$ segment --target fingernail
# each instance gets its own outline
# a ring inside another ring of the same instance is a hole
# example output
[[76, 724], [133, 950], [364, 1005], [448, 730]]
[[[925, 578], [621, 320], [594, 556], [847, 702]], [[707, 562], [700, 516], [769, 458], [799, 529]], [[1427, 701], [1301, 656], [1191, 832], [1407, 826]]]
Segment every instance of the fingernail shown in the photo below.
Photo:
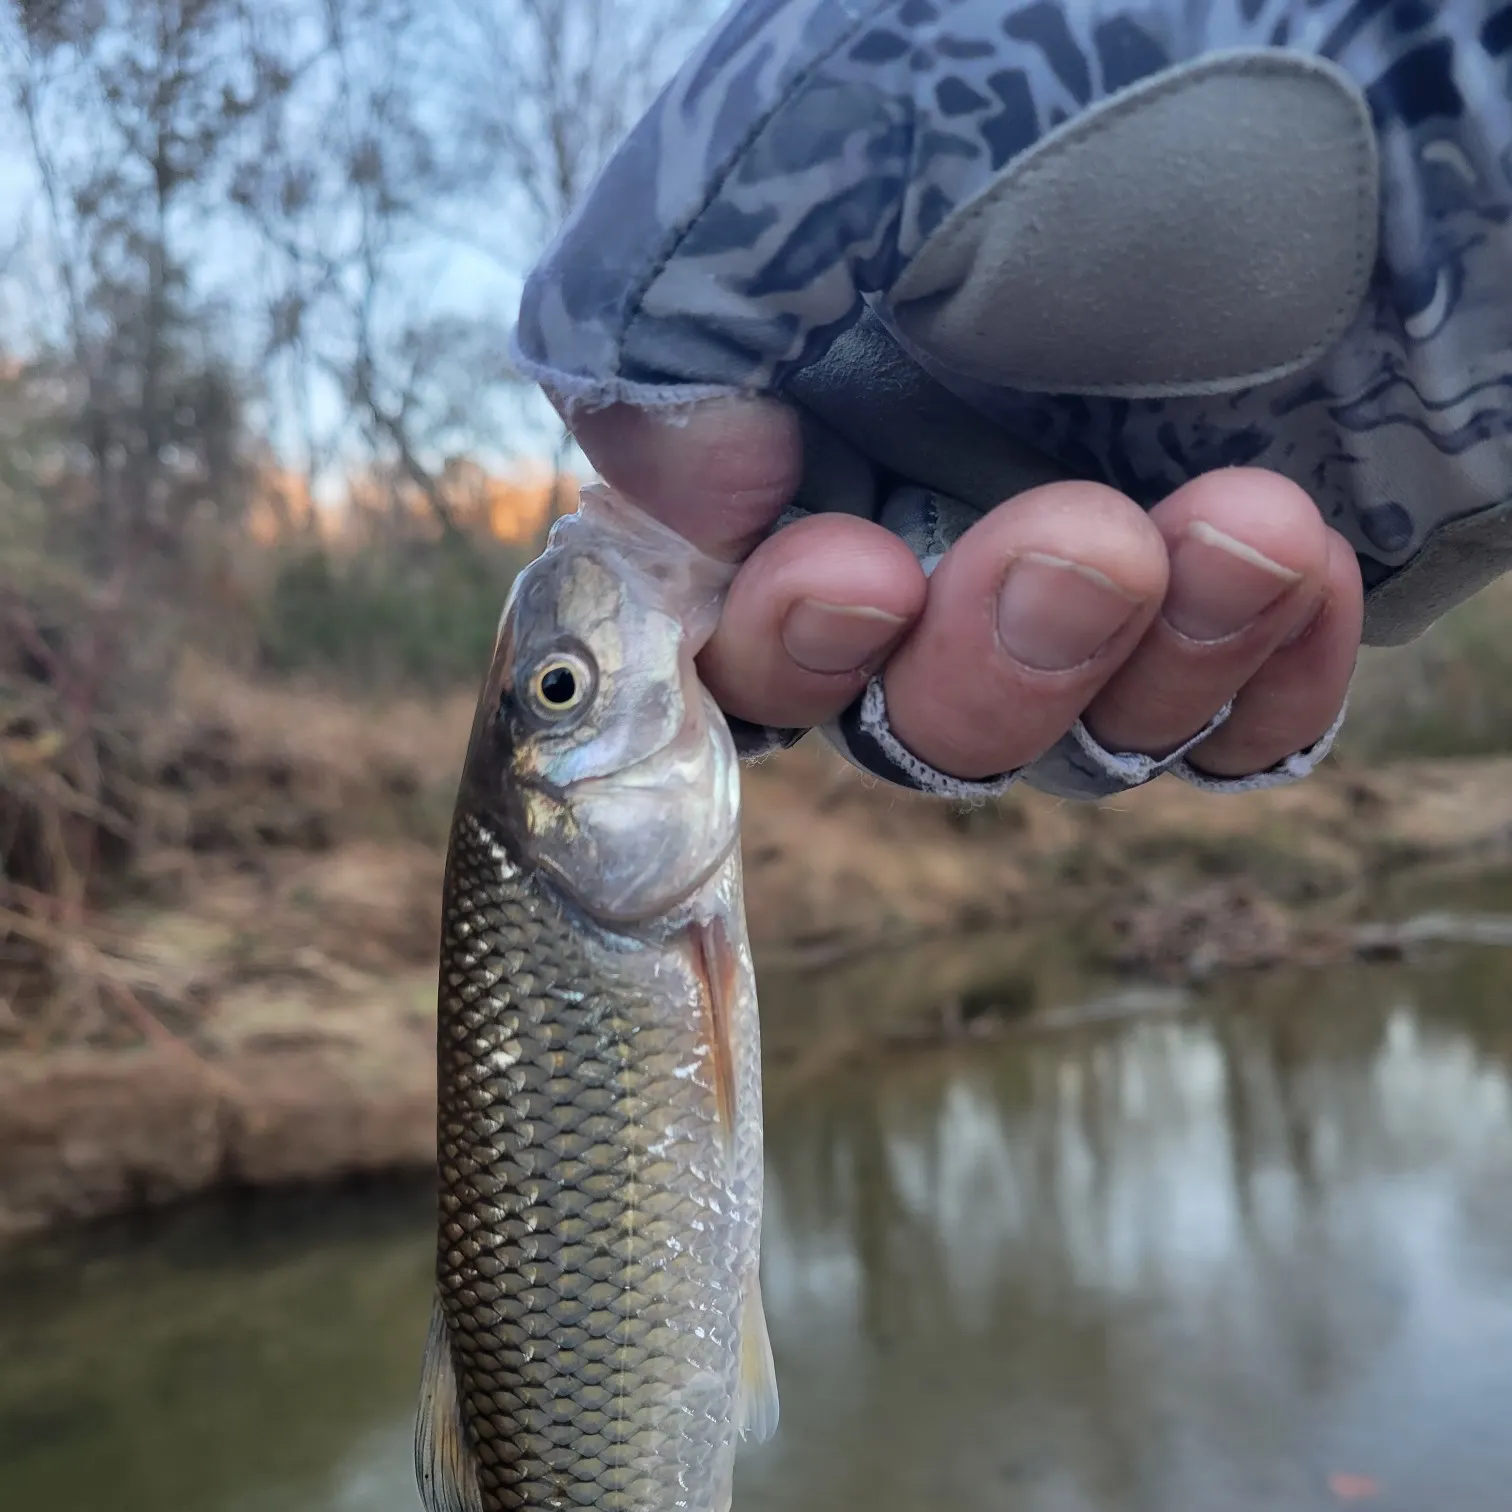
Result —
[[1220, 641], [1246, 628], [1299, 581], [1302, 575], [1269, 559], [1250, 546], [1199, 520], [1190, 525], [1172, 554], [1170, 584], [1162, 612], [1167, 623], [1180, 634], [1196, 642]]
[[1017, 559], [1010, 568], [999, 594], [997, 617], [999, 639], [1010, 656], [1026, 668], [1042, 671], [1061, 671], [1077, 666], [1094, 656], [1132, 617], [1139, 604], [1100, 572], [1060, 558], [1031, 552]]
[[800, 667], [813, 673], [834, 674], [860, 671], [879, 657], [897, 638], [907, 621], [901, 617], [873, 607], [839, 605], [807, 598], [792, 605], [782, 625], [782, 642], [789, 656]]

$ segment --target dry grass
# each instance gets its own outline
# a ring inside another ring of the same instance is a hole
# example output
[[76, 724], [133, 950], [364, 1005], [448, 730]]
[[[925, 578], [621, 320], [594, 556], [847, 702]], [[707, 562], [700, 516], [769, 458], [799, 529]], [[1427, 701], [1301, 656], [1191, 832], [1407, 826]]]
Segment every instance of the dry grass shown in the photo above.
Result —
[[78, 703], [70, 671], [18, 660], [12, 667], [0, 737], [0, 832], [5, 864], [0, 900], [0, 1036], [43, 1042], [159, 1037], [156, 1005], [176, 999], [172, 983], [155, 984], [135, 953], [99, 925], [109, 911], [137, 901], [170, 908], [203, 895], [210, 880], [233, 874], [267, 877], [281, 868], [280, 857], [332, 853], [358, 839], [417, 842], [439, 852], [472, 711], [472, 694], [460, 692], [431, 700], [407, 695], [364, 704], [307, 685], [261, 683], [192, 656], [161, 687], [123, 707], [110, 701]]
[[[141, 898], [172, 905], [223, 862], [256, 871], [276, 852], [325, 852], [353, 835], [440, 840], [471, 711], [471, 691], [426, 700], [404, 689], [456, 687], [476, 679], [519, 552], [482, 545], [475, 554], [399, 542], [324, 555], [259, 547], [223, 526], [162, 541], [132, 538], [112, 566], [94, 559], [87, 509], [53, 507], [43, 493], [0, 476], [0, 1034], [90, 1038], [119, 1023], [151, 1036], [154, 1018], [118, 955], [94, 928], [101, 911]], [[302, 634], [310, 651], [274, 685], [248, 674]], [[314, 565], [324, 598], [291, 590], [311, 587]]]
[[361, 699], [335, 692], [313, 680], [261, 680], [235, 674], [207, 662], [190, 659], [180, 671], [166, 747], [190, 750], [214, 743], [222, 748], [222, 760], [209, 776], [207, 803], [224, 803], [226, 781], [238, 776], [246, 786], [247, 801], [327, 815], [327, 825], [345, 835], [372, 835], [376, 830], [442, 838], [474, 710], [476, 690], [464, 686], [429, 697], [405, 693]]

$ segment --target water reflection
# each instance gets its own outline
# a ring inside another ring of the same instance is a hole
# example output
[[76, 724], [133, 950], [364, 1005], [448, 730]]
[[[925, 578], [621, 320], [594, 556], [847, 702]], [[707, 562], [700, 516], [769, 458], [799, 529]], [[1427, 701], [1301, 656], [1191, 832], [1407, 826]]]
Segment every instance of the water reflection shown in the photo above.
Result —
[[[1327, 1477], [1344, 1471], [1379, 1483], [1372, 1509], [1501, 1509], [1512, 1459], [1512, 1019], [1505, 1009], [1509, 959], [1484, 951], [1430, 971], [1368, 970], [1248, 985], [1218, 1014], [936, 1052], [896, 1051], [842, 1074], [774, 1081], [766, 1289], [785, 1402], [780, 1438], [743, 1458], [736, 1512], [1014, 1508], [1018, 1512], [1303, 1512], [1337, 1506]], [[53, 1246], [0, 1273], [0, 1508], [79, 1512], [409, 1512], [408, 1419], [430, 1264], [426, 1198], [421, 1194], [210, 1212], [110, 1240]], [[801, 1025], [802, 994], [773, 985], [774, 1046]], [[842, 997], [828, 994], [812, 1009], [826, 1034], [843, 1030]], [[1001, 957], [989, 971], [1028, 974], [1045, 1002], [1044, 967]], [[966, 987], [990, 967], [958, 968]]]
[[417, 1188], [400, 1193], [217, 1206], [157, 1223], [123, 1226], [23, 1254], [0, 1275], [0, 1509], [48, 1512], [408, 1512], [407, 1422], [416, 1371], [416, 1314], [428, 1295], [430, 1257], [424, 1236], [431, 1200]]
[[[745, 1507], [778, 1507], [799, 1482], [803, 1505], [988, 1508], [1330, 1507], [1329, 1473], [1368, 1473], [1383, 1484], [1377, 1506], [1501, 1506], [1512, 1455], [1492, 1423], [1512, 1405], [1512, 1188], [1512, 1098], [1493, 1014], [1464, 1006], [1466, 982], [1431, 976], [1408, 998], [1401, 975], [1359, 973], [1273, 985], [1234, 1013], [986, 1054], [976, 1049], [852, 1078], [806, 1108], [790, 1107], [772, 1150], [775, 1191], [769, 1283], [791, 1411], [804, 1428], [747, 1462]], [[866, 1442], [899, 1447], [883, 1455], [834, 1452]], [[1437, 1014], [1413, 1004], [1447, 997], [1459, 1007]]]

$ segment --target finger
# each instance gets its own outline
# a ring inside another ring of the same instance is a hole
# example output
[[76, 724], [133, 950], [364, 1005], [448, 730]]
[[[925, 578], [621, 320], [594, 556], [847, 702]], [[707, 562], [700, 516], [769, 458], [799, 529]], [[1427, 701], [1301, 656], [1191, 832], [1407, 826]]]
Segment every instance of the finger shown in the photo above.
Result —
[[573, 435], [594, 467], [611, 486], [705, 551], [727, 560], [740, 560], [765, 533], [797, 490], [802, 464], [802, 448], [797, 417], [790, 408], [774, 400], [751, 398], [708, 401], [675, 411], [653, 411], [620, 404], [579, 414], [572, 422]]
[[1237, 696], [1230, 719], [1188, 756], [1192, 765], [1215, 776], [1238, 777], [1265, 771], [1289, 756], [1314, 744], [1330, 728], [1343, 704], [1358, 656], [1363, 624], [1363, 590], [1357, 558], [1348, 543], [1335, 532], [1329, 530], [1325, 596], [1317, 612], [1288, 643], [1277, 649]]
[[932, 573], [925, 611], [911, 635], [889, 661], [884, 684], [892, 731], [913, 754], [946, 774], [970, 780], [1009, 770], [1041, 754], [1067, 731], [1090, 699], [1132, 651], [1156, 612], [1167, 583], [1166, 551], [1158, 530], [1132, 501], [1101, 485], [1077, 482], [1035, 488], [998, 507], [964, 534]]
[[1090, 705], [1084, 718], [1088, 729], [1107, 749], [1164, 755], [1198, 732], [1263, 665], [1272, 652], [1316, 612], [1327, 575], [1329, 532], [1312, 501], [1297, 486], [1276, 475], [1252, 469], [1224, 469], [1189, 482], [1150, 512], [1170, 554], [1170, 581], [1160, 613], [1136, 651]]
[[700, 658], [700, 672], [713, 695], [729, 713], [756, 723], [782, 727], [812, 726], [830, 719], [848, 705], [924, 608], [927, 583], [921, 566], [900, 539], [879, 525], [849, 516], [827, 515], [797, 521], [758, 546], [733, 581], [718, 630]]

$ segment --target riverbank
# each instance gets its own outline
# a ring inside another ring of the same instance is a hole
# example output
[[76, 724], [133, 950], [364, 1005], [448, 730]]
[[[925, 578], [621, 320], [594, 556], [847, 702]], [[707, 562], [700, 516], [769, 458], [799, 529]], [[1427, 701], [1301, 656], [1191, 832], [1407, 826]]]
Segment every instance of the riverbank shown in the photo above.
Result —
[[[22, 1232], [237, 1186], [262, 1187], [424, 1167], [432, 1156], [434, 959], [444, 820], [471, 709], [467, 698], [373, 715], [343, 704], [227, 683], [202, 689], [180, 736], [202, 754], [180, 786], [183, 844], [163, 851], [140, 884], [63, 943], [67, 972], [56, 1013], [0, 1020], [0, 1234]], [[1050, 926], [1075, 930], [1079, 952], [1126, 976], [1171, 979], [1326, 957], [1361, 945], [1349, 930], [1384, 882], [1415, 868], [1496, 869], [1512, 858], [1512, 760], [1438, 761], [1368, 770], [1332, 763], [1300, 787], [1221, 801], [1165, 781], [1101, 807], [1061, 804], [1026, 790], [966, 812], [869, 785], [814, 744], [748, 771], [745, 840], [751, 933], [765, 972], [787, 978], [905, 949], [965, 932], [1028, 938]], [[921, 998], [948, 991], [928, 972], [908, 990]]]

